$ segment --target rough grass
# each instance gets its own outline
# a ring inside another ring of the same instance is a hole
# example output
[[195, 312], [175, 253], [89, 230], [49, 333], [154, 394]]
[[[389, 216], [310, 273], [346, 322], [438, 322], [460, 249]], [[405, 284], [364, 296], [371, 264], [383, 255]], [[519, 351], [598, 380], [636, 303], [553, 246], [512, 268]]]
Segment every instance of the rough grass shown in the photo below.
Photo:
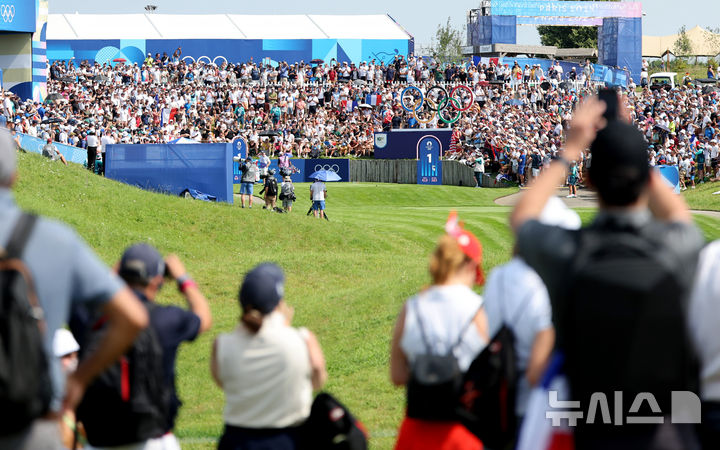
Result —
[[[15, 191], [20, 206], [71, 224], [108, 264], [116, 262], [125, 247], [140, 240], [151, 243], [164, 253], [177, 252], [211, 303], [214, 321], [213, 329], [193, 343], [182, 345], [177, 364], [178, 385], [183, 405], [175, 432], [185, 448], [213, 448], [222, 428], [223, 393], [212, 384], [208, 367], [211, 342], [216, 334], [233, 329], [238, 319], [237, 291], [243, 274], [258, 262], [270, 260], [279, 263], [287, 272], [286, 299], [296, 310], [294, 325], [305, 326], [316, 332], [324, 350], [330, 377], [326, 389], [339, 397], [365, 423], [372, 435], [371, 448], [391, 449], [404, 406], [403, 391], [390, 385], [388, 374], [388, 354], [391, 329], [402, 302], [429, 282], [426, 269], [428, 255], [441, 233], [449, 210], [454, 209], [483, 243], [486, 270], [509, 259], [513, 242], [507, 224], [508, 208], [495, 206], [493, 199], [516, 191], [506, 190], [379, 184], [328, 184], [329, 195], [327, 205], [330, 221], [316, 220], [304, 214], [310, 206], [308, 184], [296, 184], [298, 201], [292, 214], [275, 214], [257, 207], [242, 210], [238, 205], [212, 204], [146, 192], [89, 174], [77, 166], [66, 167], [32, 154], [20, 155], [20, 178]], [[720, 221], [707, 217], [697, 219], [709, 239], [720, 238]], [[159, 297], [160, 303], [182, 304], [182, 298], [169, 283]], [[584, 209], [581, 214], [585, 223], [592, 218], [593, 211]]]

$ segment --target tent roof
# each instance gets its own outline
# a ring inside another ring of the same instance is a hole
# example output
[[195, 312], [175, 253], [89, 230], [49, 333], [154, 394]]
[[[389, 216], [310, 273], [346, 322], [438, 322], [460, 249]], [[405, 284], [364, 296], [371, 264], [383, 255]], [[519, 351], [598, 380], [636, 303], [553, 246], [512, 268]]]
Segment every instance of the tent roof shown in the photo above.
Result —
[[[712, 33], [698, 26], [685, 32], [691, 43], [692, 49], [691, 55], [686, 56], [715, 56], [720, 54], [720, 35]], [[673, 34], [665, 36], [643, 36], [642, 47], [642, 56], [647, 57], [661, 57], [668, 52], [675, 54], [674, 46], [680, 34]]]
[[50, 14], [48, 18], [47, 40], [148, 39], [410, 39], [413, 37], [408, 33], [388, 15], [245, 15], [223, 14], [188, 15], [176, 14]]

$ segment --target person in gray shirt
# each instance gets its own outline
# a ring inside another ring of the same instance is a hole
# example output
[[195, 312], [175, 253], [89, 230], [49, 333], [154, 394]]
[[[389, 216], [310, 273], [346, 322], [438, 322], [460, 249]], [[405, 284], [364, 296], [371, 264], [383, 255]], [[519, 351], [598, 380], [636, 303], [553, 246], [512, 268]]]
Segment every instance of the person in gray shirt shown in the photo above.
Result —
[[[21, 255], [21, 260], [29, 270], [45, 321], [44, 348], [48, 363], [53, 394], [48, 414], [36, 420], [17, 433], [0, 436], [0, 449], [61, 449], [58, 419], [64, 410], [74, 410], [91, 380], [122, 355], [131, 344], [138, 332], [148, 325], [148, 317], [145, 308], [120, 279], [107, 268], [75, 232], [64, 224], [43, 218], [37, 218]], [[55, 331], [67, 323], [70, 306], [75, 303], [95, 304], [102, 310], [108, 321], [108, 332], [96, 351], [80, 364], [66, 379], [62, 374], [59, 360], [53, 355], [52, 342]], [[10, 190], [17, 177], [17, 155], [9, 133], [0, 131], [0, 246], [5, 247], [17, 223], [23, 215]]]
[[[691, 391], [696, 388], [691, 345], [683, 317], [703, 240], [682, 197], [675, 195], [648, 163], [647, 143], [637, 129], [619, 118], [604, 119], [605, 103], [593, 97], [576, 110], [563, 153], [520, 199], [511, 215], [511, 225], [516, 235], [518, 255], [540, 275], [547, 288], [552, 306], [552, 320], [557, 330], [557, 347], [565, 353], [565, 363], [571, 392], [587, 409], [589, 394], [622, 392], [631, 404], [636, 390], [653, 395], [666, 417], [660, 426], [655, 422], [617, 426], [602, 420], [579, 422], [574, 430], [576, 449], [694, 448], [697, 439], [693, 425], [673, 424], [670, 420], [670, 391]], [[593, 157], [589, 178], [598, 193], [600, 209], [592, 224], [576, 232], [542, 224], [538, 219], [547, 201], [562, 183], [567, 169], [590, 146]], [[675, 438], [670, 446], [658, 447], [658, 442], [668, 445], [667, 434]], [[622, 108], [618, 116], [627, 117]]]
[[52, 160], [53, 161], [60, 160], [67, 166], [68, 164], [64, 156], [59, 152], [57, 148], [53, 143], [51, 139], [47, 139], [47, 143], [43, 146], [42, 151], [42, 155]]

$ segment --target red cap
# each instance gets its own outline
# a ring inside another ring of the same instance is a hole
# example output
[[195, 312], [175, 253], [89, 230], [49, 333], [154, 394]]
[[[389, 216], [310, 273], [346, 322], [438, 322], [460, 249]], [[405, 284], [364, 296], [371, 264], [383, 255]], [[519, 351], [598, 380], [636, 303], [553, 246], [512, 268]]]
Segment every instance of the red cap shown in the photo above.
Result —
[[446, 231], [449, 235], [454, 237], [459, 246], [465, 255], [473, 261], [477, 263], [476, 284], [480, 285], [484, 285], [484, 273], [482, 267], [482, 246], [478, 239], [469, 231], [462, 228], [462, 224], [458, 222], [458, 216], [456, 211], [451, 211], [446, 224]]

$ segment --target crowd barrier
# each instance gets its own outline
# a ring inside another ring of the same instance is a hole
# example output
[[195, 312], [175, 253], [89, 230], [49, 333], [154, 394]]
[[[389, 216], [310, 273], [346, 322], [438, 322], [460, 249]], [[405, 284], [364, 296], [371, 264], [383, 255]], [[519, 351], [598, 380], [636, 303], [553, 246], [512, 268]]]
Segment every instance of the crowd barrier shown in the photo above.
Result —
[[[63, 154], [68, 162], [72, 162], [85, 165], [87, 161], [87, 150], [63, 144], [56, 142], [52, 142], [59, 152]], [[46, 140], [21, 133], [16, 133], [20, 143], [20, 146], [23, 150], [41, 154], [42, 152], [42, 148], [47, 144]]]

